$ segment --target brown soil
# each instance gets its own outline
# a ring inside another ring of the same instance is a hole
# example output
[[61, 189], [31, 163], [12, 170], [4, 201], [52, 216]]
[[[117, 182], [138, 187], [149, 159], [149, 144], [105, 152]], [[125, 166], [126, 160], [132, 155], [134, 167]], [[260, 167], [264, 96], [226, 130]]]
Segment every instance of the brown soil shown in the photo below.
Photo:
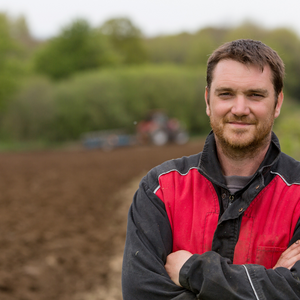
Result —
[[116, 149], [110, 152], [95, 150], [90, 151], [81, 149], [74, 150], [21, 153], [0, 153], [0, 300], [121, 300], [120, 282], [122, 255], [126, 232], [126, 219], [129, 206], [140, 179], [149, 169], [166, 160], [196, 153], [202, 150], [202, 142], [191, 142], [184, 146], [168, 145], [163, 147], [141, 146]]

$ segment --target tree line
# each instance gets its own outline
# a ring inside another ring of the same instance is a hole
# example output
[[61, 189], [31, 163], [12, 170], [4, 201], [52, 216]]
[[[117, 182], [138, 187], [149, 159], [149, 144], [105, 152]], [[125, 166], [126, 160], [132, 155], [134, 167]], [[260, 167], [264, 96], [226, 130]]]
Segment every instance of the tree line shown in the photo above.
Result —
[[34, 39], [29, 31], [24, 17], [12, 19], [7, 14], [0, 14], [0, 136], [2, 140], [37, 140], [42, 139], [53, 142], [79, 138], [81, 134], [88, 131], [115, 128], [126, 128], [134, 131], [133, 124], [142, 119], [150, 109], [160, 108], [166, 110], [171, 116], [179, 118], [190, 131], [199, 133], [209, 130], [208, 120], [206, 116], [203, 98], [205, 83], [205, 69], [208, 56], [213, 50], [224, 42], [240, 38], [259, 39], [275, 49], [283, 59], [286, 65], [285, 95], [289, 98], [299, 102], [300, 85], [298, 84], [300, 71], [300, 40], [296, 33], [286, 27], [268, 30], [251, 23], [246, 23], [233, 28], [205, 27], [194, 33], [186, 32], [149, 38], [145, 37], [140, 29], [127, 18], [110, 19], [97, 27], [92, 27], [86, 19], [77, 19], [64, 26], [57, 35], [47, 40], [41, 41]]

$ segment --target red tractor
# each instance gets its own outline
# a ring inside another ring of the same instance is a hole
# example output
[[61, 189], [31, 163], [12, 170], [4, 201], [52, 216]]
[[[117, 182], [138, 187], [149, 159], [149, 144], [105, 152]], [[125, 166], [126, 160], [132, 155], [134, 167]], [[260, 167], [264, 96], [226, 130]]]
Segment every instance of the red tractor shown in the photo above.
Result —
[[160, 111], [150, 112], [147, 118], [139, 123], [137, 127], [137, 137], [139, 142], [143, 144], [147, 144], [151, 143], [155, 145], [160, 146], [164, 145], [169, 142], [174, 142], [177, 144], [184, 144], [189, 140], [189, 136], [186, 130], [182, 128], [179, 121], [174, 118], [170, 118], [164, 113]]

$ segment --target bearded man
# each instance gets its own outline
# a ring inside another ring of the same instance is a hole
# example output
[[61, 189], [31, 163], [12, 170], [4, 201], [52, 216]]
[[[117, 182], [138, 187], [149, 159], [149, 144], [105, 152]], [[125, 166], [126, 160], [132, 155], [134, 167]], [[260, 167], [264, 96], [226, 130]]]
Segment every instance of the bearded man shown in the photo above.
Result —
[[261, 42], [252, 40], [238, 40], [224, 44], [215, 50], [208, 60], [207, 69], [207, 86], [205, 92], [206, 112], [210, 119], [212, 131], [208, 136], [202, 153], [166, 162], [150, 171], [142, 180], [129, 212], [127, 236], [124, 254], [122, 287], [124, 299], [203, 299], [257, 299], [300, 299], [300, 173], [300, 163], [281, 152], [279, 142], [272, 130], [274, 120], [279, 116], [283, 101], [284, 64], [276, 52]]

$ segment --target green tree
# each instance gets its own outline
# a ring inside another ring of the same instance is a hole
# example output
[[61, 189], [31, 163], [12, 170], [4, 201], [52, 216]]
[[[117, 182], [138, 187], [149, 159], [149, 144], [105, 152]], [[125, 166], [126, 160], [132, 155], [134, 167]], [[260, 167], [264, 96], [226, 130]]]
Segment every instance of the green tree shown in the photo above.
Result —
[[186, 33], [181, 33], [177, 35], [160, 36], [151, 38], [145, 40], [145, 45], [149, 54], [150, 61], [153, 63], [169, 63], [182, 64], [186, 61], [188, 54], [190, 51], [192, 42], [194, 38], [192, 34]]
[[236, 27], [229, 30], [228, 31], [224, 38], [224, 42], [230, 41], [243, 38], [244, 39], [252, 39], [259, 40], [263, 41], [268, 36], [269, 32], [269, 31], [251, 22], [247, 21], [242, 24], [241, 25]]
[[70, 75], [83, 70], [93, 69], [112, 64], [116, 61], [116, 57], [110, 48], [106, 37], [90, 27], [90, 25], [84, 20], [80, 19], [73, 22], [70, 25], [63, 28], [60, 35], [52, 39], [41, 48], [37, 53], [35, 57], [35, 67], [38, 72], [45, 74], [54, 79], [59, 79], [69, 77]]
[[141, 31], [127, 18], [117, 18], [106, 21], [100, 28], [100, 31], [108, 37], [114, 48], [119, 54], [123, 63], [128, 64], [135, 64], [142, 63], [147, 61], [147, 55], [146, 50], [143, 44], [142, 35]]
[[194, 35], [190, 44], [189, 51], [186, 56], [185, 62], [191, 65], [200, 65], [205, 66], [207, 62], [209, 56], [219, 45], [223, 43], [224, 37], [229, 29], [223, 29], [208, 27], [198, 31], [195, 35]]
[[28, 27], [27, 22], [24, 16], [19, 16], [11, 22], [10, 27], [11, 35], [16, 42], [21, 45], [22, 45], [23, 53], [23, 57], [26, 59], [30, 59], [33, 53], [37, 47], [40, 42], [39, 42], [34, 38], [32, 36], [30, 32]]
[[300, 99], [300, 87], [299, 83], [300, 65], [300, 60], [299, 56], [300, 50], [300, 42], [299, 38], [296, 33], [288, 29], [284, 28], [277, 28], [277, 29], [270, 31], [264, 42], [270, 46], [279, 53], [285, 64], [286, 71], [285, 84], [285, 94], [295, 99]]
[[23, 74], [24, 70], [21, 58], [23, 54], [23, 50], [21, 45], [13, 38], [12, 33], [11, 27], [12, 21], [4, 14], [0, 14], [0, 87], [1, 85], [0, 94], [0, 110], [2, 110], [4, 105], [8, 102], [9, 97], [16, 91], [20, 77]]

